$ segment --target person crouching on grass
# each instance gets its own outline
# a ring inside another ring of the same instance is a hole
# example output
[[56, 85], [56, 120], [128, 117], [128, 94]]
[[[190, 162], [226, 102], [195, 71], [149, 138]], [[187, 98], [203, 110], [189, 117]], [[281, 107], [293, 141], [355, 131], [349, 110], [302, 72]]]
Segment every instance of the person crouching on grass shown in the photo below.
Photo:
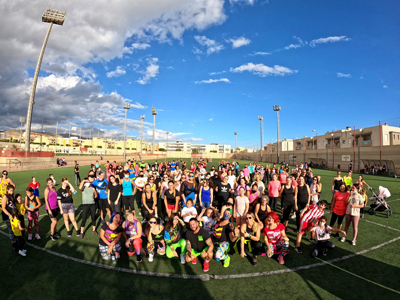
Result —
[[[323, 215], [324, 217], [324, 210], [327, 206], [327, 201], [325, 200], [321, 200], [318, 205], [314, 204], [308, 207], [308, 209], [304, 209], [300, 215], [300, 219], [301, 218], [299, 231], [297, 237], [295, 251], [301, 254], [303, 253], [300, 247], [301, 242], [303, 234], [307, 233], [306, 232], [311, 230], [314, 225], [314, 222], [319, 220]], [[315, 239], [313, 237], [314, 234], [312, 234], [312, 238], [310, 240], [311, 242], [316, 243]]]
[[315, 235], [317, 242], [316, 248], [314, 250], [311, 255], [315, 258], [316, 257], [322, 252], [323, 255], [326, 256], [328, 252], [332, 250], [336, 247], [333, 243], [329, 241], [331, 232], [339, 232], [346, 236], [346, 232], [342, 230], [333, 228], [330, 226], [326, 226], [326, 217], [322, 216], [319, 221], [317, 226], [316, 226], [310, 230], [312, 231]]

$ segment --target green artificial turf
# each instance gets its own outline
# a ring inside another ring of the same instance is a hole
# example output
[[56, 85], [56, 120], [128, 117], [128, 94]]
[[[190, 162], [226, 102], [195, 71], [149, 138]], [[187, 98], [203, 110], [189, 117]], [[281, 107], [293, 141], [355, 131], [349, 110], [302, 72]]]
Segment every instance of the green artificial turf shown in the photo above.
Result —
[[[400, 299], [399, 274], [400, 261], [399, 240], [361, 255], [314, 268], [300, 270], [293, 272], [255, 277], [204, 281], [192, 279], [163, 278], [124, 273], [88, 265], [53, 255], [27, 245], [27, 257], [21, 257], [11, 249], [8, 237], [0, 234], [0, 276], [1, 282], [0, 299], [68, 299], [82, 297], [93, 299], [116, 299], [138, 297], [177, 299], [189, 298], [196, 299], [263, 299], [271, 296], [294, 299], [353, 299], [357, 298], [370, 299]], [[379, 184], [388, 188], [393, 195], [388, 199], [394, 213], [389, 219], [384, 212], [374, 216], [366, 215], [365, 220], [360, 220], [357, 246], [350, 245], [352, 231], [350, 227], [348, 241], [342, 244], [332, 236], [331, 240], [338, 246], [325, 257], [314, 259], [309, 256], [315, 246], [303, 238], [302, 246], [304, 254], [300, 255], [293, 250], [295, 239], [295, 224], [293, 219], [289, 224], [290, 252], [286, 258], [284, 266], [279, 265], [275, 258], [259, 257], [257, 266], [253, 267], [248, 261], [237, 254], [232, 255], [230, 267], [225, 269], [220, 262], [211, 261], [209, 275], [222, 275], [245, 274], [269, 271], [286, 270], [344, 257], [400, 237], [400, 226], [399, 221], [400, 201], [392, 201], [400, 199], [399, 179], [369, 175], [365, 175], [364, 179], [378, 191]], [[41, 216], [39, 222], [41, 240], [31, 242], [40, 247], [74, 258], [107, 266], [112, 266], [111, 261], [102, 261], [98, 249], [98, 236], [92, 235], [90, 221], [86, 223], [86, 237], [82, 240], [74, 235], [67, 239], [62, 217], [58, 222], [58, 229], [63, 236], [55, 242], [49, 239], [49, 220], [47, 216]], [[200, 263], [181, 265], [179, 260], [156, 255], [153, 263], [149, 263], [145, 258], [141, 264], [136, 263], [135, 257], [129, 258], [123, 250], [116, 267], [149, 272], [197, 275], [203, 275]], [[34, 175], [41, 184], [40, 195], [42, 199], [46, 179], [51, 172], [59, 183], [62, 177], [66, 177], [74, 184], [73, 166], [54, 169], [18, 172], [10, 172], [9, 176], [17, 186], [15, 193], [25, 194], [25, 189]], [[313, 174], [322, 176], [323, 191], [320, 199], [331, 200], [331, 184], [336, 172], [315, 169]], [[76, 216], [79, 226], [81, 219], [81, 194], [79, 190], [73, 199], [77, 209]], [[81, 177], [88, 172], [90, 166], [80, 166]], [[239, 161], [242, 168], [249, 161]], [[218, 165], [218, 159], [213, 159], [212, 165]], [[41, 215], [46, 214], [43, 206], [40, 210]], [[377, 225], [371, 222], [391, 227], [396, 230]], [[358, 174], [353, 174], [353, 181], [357, 180]], [[191, 159], [185, 159], [189, 166]]]

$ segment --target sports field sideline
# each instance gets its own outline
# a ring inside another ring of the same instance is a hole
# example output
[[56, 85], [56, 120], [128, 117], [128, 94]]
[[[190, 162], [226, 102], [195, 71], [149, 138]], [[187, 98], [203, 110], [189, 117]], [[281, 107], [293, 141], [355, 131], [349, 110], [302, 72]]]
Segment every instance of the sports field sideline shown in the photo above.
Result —
[[[257, 299], [273, 297], [296, 299], [351, 299], [355, 298], [372, 299], [400, 299], [399, 277], [400, 271], [400, 226], [399, 222], [400, 200], [400, 188], [399, 179], [369, 175], [365, 175], [364, 179], [377, 190], [380, 184], [389, 189], [393, 195], [388, 200], [394, 213], [390, 218], [386, 218], [386, 213], [380, 213], [376, 216], [365, 215], [365, 219], [360, 220], [357, 246], [352, 246], [349, 242], [341, 243], [332, 236], [331, 241], [335, 243], [336, 249], [327, 256], [323, 256], [313, 259], [310, 255], [315, 246], [303, 238], [303, 254], [299, 254], [294, 251], [295, 234], [292, 229], [288, 236], [290, 240], [290, 252], [286, 257], [284, 266], [279, 265], [276, 260], [260, 256], [258, 265], [254, 267], [245, 259], [241, 258], [238, 254], [233, 255], [229, 268], [223, 268], [222, 264], [213, 260], [210, 264], [210, 270], [205, 276], [199, 265], [186, 264], [181, 266], [179, 259], [170, 259], [156, 255], [153, 264], [144, 259], [139, 266], [134, 259], [130, 258], [123, 252], [115, 268], [110, 261], [105, 262], [101, 259], [98, 248], [98, 236], [93, 236], [89, 230], [83, 240], [75, 236], [67, 238], [63, 222], [58, 222], [58, 229], [63, 237], [54, 242], [49, 239], [49, 220], [45, 213], [45, 208], [41, 207], [39, 221], [41, 240], [29, 242], [27, 257], [21, 257], [12, 250], [7, 236], [0, 233], [0, 248], [2, 254], [0, 258], [1, 299], [68, 299], [82, 297], [93, 299], [121, 299], [136, 297], [147, 297], [155, 299], [210, 299]], [[9, 177], [13, 180], [17, 187], [15, 193], [25, 194], [25, 189], [34, 175], [41, 184], [40, 193], [42, 199], [46, 179], [51, 172], [59, 183], [63, 176], [74, 182], [72, 167], [54, 169], [9, 173]], [[321, 175], [323, 187], [321, 199], [331, 200], [330, 186], [336, 172], [314, 169], [314, 175]], [[78, 210], [81, 202], [80, 191], [73, 198]], [[81, 176], [87, 173], [89, 166], [81, 166]], [[295, 225], [292, 219], [288, 226], [294, 230]], [[80, 225], [80, 210], [75, 214]], [[212, 165], [218, 165], [217, 159], [213, 159]], [[247, 161], [239, 161], [241, 168]], [[0, 226], [3, 233], [5, 229], [1, 221]], [[357, 174], [353, 174], [353, 181], [357, 179]], [[353, 232], [350, 226], [349, 236]], [[133, 274], [139, 271], [143, 274]]]

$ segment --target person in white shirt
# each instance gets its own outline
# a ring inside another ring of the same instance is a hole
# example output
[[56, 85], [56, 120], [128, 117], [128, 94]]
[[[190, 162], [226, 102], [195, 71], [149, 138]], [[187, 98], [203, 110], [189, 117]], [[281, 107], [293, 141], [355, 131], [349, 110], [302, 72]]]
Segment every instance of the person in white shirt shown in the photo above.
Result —
[[197, 216], [197, 211], [195, 207], [193, 207], [193, 200], [190, 198], [189, 197], [186, 201], [186, 205], [188, 205], [182, 209], [181, 214], [182, 217], [184, 222], [188, 225], [190, 219], [198, 217]]

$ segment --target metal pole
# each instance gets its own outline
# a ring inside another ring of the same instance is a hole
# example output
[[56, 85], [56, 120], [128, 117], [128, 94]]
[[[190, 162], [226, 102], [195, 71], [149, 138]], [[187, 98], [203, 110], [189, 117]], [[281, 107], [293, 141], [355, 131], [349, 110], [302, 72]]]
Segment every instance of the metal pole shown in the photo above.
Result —
[[382, 151], [382, 128], [381, 121], [379, 121], [379, 125], [380, 137], [380, 159], [381, 161]]
[[42, 143], [43, 129], [43, 124], [44, 120], [42, 117], [42, 124], [41, 131], [40, 144], [40, 148], [39, 146], [41, 152]]
[[260, 138], [261, 142], [260, 146], [261, 144], [260, 151], [261, 161], [262, 163], [262, 158], [263, 142], [263, 117], [258, 117], [258, 118], [260, 121]]
[[277, 110], [277, 162], [279, 165], [279, 147], [280, 131], [280, 123], [279, 114], [279, 110]]
[[56, 127], [56, 138], [55, 147], [57, 147], [57, 143], [58, 129], [58, 122], [57, 120]]
[[31, 132], [32, 114], [34, 102], [35, 93], [39, 74], [40, 68], [42, 61], [45, 49], [52, 27], [53, 23], [50, 23], [42, 47], [37, 64], [32, 84], [32, 87], [29, 101], [27, 115], [26, 130], [25, 147], [25, 151], [29, 152], [30, 150], [30, 140]]
[[[356, 153], [355, 155], [356, 151], [356, 130], [354, 125], [354, 134], [353, 149], [354, 153], [353, 160], [353, 171], [355, 171], [355, 166], [356, 160], [355, 162]], [[360, 171], [360, 166], [359, 169]]]
[[140, 149], [141, 147], [140, 152], [140, 159], [142, 159], [142, 149], [143, 133], [143, 118], [141, 118], [141, 128], [140, 143]]
[[317, 155], [317, 159], [318, 157], [318, 132], [316, 135], [316, 145]]
[[22, 150], [22, 146], [21, 142], [22, 136], [22, 123], [21, 121], [20, 134], [20, 152]]
[[125, 115], [124, 130], [124, 153], [123, 151], [124, 155], [124, 162], [126, 162], [126, 134], [127, 118], [127, 109], [125, 109]]
[[334, 138], [335, 140], [334, 133], [335, 133], [333, 130], [333, 136], [332, 134], [333, 140], [332, 138], [333, 144], [332, 143], [333, 147], [333, 158], [332, 169], [334, 170], [335, 169], [334, 166], [334, 155], [335, 145]]

